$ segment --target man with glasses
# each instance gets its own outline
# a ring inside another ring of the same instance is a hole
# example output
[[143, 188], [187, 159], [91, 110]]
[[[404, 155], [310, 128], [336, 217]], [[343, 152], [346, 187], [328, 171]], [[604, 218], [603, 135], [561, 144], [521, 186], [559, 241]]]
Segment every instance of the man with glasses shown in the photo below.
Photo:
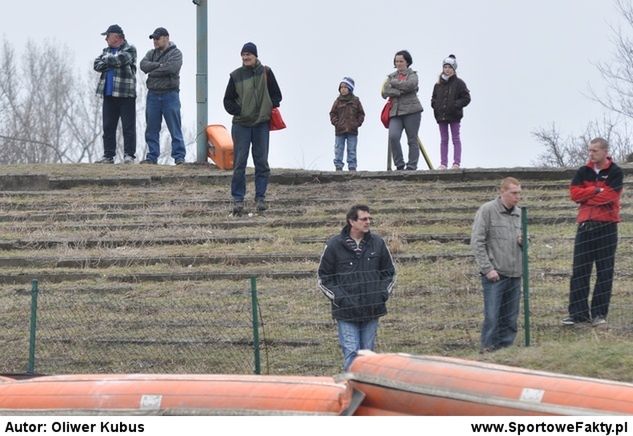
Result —
[[329, 238], [322, 254], [318, 271], [318, 286], [331, 302], [332, 316], [337, 322], [339, 340], [344, 359], [343, 370], [347, 371], [360, 349], [373, 350], [376, 336], [379, 318], [387, 313], [386, 302], [390, 296], [395, 282], [396, 274], [392, 256], [384, 240], [379, 236], [370, 232], [371, 217], [369, 207], [365, 205], [354, 205], [347, 213], [345, 225], [339, 234]]

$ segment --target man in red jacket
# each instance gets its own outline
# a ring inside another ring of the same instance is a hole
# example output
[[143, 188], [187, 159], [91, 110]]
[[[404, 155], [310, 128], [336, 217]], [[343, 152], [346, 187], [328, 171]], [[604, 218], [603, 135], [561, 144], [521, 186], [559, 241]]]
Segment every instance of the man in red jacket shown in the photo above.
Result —
[[[594, 327], [606, 325], [613, 280], [615, 255], [617, 244], [617, 224], [620, 220], [620, 199], [623, 183], [623, 172], [608, 155], [608, 142], [602, 138], [591, 139], [588, 149], [589, 159], [588, 163], [577, 171], [570, 185], [570, 198], [579, 205], [577, 220], [578, 226], [575, 240], [572, 277], [570, 282], [569, 315], [561, 321], [564, 326], [590, 322]], [[590, 308], [588, 302], [591, 274], [594, 262], [596, 265], [597, 275]]]

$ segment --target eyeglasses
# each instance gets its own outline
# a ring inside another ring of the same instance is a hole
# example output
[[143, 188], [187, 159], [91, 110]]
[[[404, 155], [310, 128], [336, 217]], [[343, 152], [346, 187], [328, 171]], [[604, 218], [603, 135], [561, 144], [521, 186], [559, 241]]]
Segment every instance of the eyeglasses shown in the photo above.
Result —
[[364, 222], [371, 221], [374, 219], [371, 217], [365, 217], [361, 218], [357, 218], [357, 221], [362, 221]]

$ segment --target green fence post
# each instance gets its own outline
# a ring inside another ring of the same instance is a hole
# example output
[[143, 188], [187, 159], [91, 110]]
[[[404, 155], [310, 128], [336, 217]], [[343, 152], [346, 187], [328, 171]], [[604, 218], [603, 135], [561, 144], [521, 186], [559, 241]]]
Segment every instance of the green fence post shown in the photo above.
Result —
[[251, 277], [251, 292], [252, 314], [253, 340], [255, 370], [255, 374], [261, 374], [260, 350], [259, 349], [259, 333], [258, 306], [258, 302], [256, 282], [256, 277]]
[[35, 357], [36, 339], [37, 317], [38, 282], [36, 279], [32, 279], [31, 302], [30, 330], [29, 347], [29, 354], [27, 372], [29, 374], [35, 374]]
[[522, 223], [522, 257], [523, 261], [522, 270], [523, 284], [524, 306], [525, 346], [530, 346], [530, 311], [529, 296], [530, 292], [529, 281], [529, 270], [528, 247], [529, 243], [528, 234], [528, 211], [526, 207], [522, 207], [522, 215], [521, 219]]

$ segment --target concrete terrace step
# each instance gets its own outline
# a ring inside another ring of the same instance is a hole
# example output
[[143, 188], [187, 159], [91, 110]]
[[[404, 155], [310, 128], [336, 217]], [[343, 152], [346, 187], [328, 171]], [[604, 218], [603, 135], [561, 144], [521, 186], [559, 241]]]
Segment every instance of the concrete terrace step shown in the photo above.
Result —
[[39, 249], [52, 248], [61, 246], [73, 248], [108, 247], [133, 246], [168, 245], [186, 245], [212, 243], [228, 243], [226, 244], [260, 241], [273, 241], [274, 238], [264, 235], [257, 236], [217, 236], [195, 237], [150, 238], [136, 239], [132, 238], [118, 239], [113, 238], [91, 239], [59, 239], [37, 240], [0, 240], [0, 249], [6, 250]]
[[[268, 254], [238, 254], [195, 256], [101, 256], [67, 257], [63, 258], [51, 256], [31, 257], [0, 257], [0, 268], [13, 267], [38, 268], [89, 268], [94, 269], [118, 266], [130, 267], [163, 264], [167, 264], [183, 266], [193, 266], [224, 264], [232, 266], [238, 265], [283, 263], [288, 262], [308, 262], [317, 263], [320, 258], [320, 253], [301, 254], [272, 253]], [[472, 258], [471, 253], [443, 253], [441, 254], [406, 254], [394, 255], [394, 259], [400, 263], [406, 263], [423, 261], [434, 262], [441, 259], [446, 260], [468, 258]]]

